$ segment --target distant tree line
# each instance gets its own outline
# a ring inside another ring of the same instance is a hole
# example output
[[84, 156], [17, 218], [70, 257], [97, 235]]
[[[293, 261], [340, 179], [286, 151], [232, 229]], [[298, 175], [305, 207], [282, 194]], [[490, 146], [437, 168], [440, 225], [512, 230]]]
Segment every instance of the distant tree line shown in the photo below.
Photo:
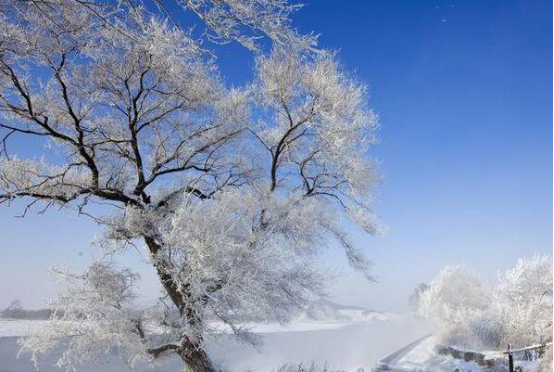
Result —
[[32, 319], [36, 320], [43, 319], [49, 319], [52, 314], [52, 309], [39, 309], [33, 310], [25, 309], [22, 304], [20, 300], [16, 299], [10, 303], [11, 304], [0, 312], [0, 318], [21, 319]]

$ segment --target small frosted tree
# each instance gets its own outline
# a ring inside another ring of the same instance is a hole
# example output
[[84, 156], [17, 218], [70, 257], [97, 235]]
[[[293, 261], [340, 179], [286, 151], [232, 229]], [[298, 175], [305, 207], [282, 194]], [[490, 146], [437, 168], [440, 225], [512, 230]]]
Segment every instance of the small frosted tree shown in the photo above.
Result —
[[[0, 128], [3, 132], [0, 166], [0, 203], [20, 199], [28, 201], [24, 212], [36, 205], [74, 208], [81, 214], [94, 218], [104, 229], [99, 245], [113, 257], [134, 245], [144, 249], [163, 286], [163, 295], [154, 307], [138, 312], [134, 305], [136, 274], [112, 260], [101, 259], [83, 273], [55, 270], [66, 283], [53, 305], [55, 312], [46, 330], [22, 342], [36, 356], [61, 344], [66, 348], [58, 364], [67, 368], [102, 360], [106, 350], [114, 349], [130, 364], [177, 352], [189, 370], [202, 372], [215, 370], [205, 350], [206, 338], [223, 330], [215, 324], [224, 324], [243, 340], [253, 342], [252, 335], [240, 325], [247, 318], [286, 322], [295, 309], [323, 293], [326, 275], [317, 264], [318, 253], [330, 244], [343, 247], [351, 265], [368, 276], [369, 263], [348, 238], [341, 219], [344, 215], [371, 234], [378, 230], [369, 202], [376, 174], [367, 153], [375, 140], [376, 118], [368, 108], [366, 88], [343, 70], [333, 54], [322, 50], [312, 53], [313, 38], [300, 36], [289, 27], [288, 14], [297, 8], [279, 0], [178, 1], [181, 6], [198, 14], [206, 22], [209, 39], [223, 42], [235, 40], [254, 50], [258, 31], [275, 41], [271, 53], [257, 54], [253, 81], [246, 86], [230, 89], [221, 82], [214, 60], [200, 46], [201, 42], [170, 21], [160, 1], [160, 12], [150, 15], [140, 3], [63, 0], [9, 0], [0, 7]], [[10, 140], [16, 136], [33, 137], [48, 144], [47, 151], [34, 158], [20, 158], [10, 152]], [[89, 207], [101, 202], [104, 207]]]
[[23, 307], [21, 300], [16, 299], [11, 302], [9, 306], [5, 308], [2, 312], [2, 316], [8, 318], [16, 318], [21, 316], [24, 310]]
[[465, 347], [474, 345], [475, 338], [468, 325], [484, 313], [490, 304], [491, 296], [490, 290], [483, 279], [478, 274], [466, 267], [459, 266], [448, 266], [441, 270], [429, 284], [429, 288], [422, 293], [419, 304], [420, 313], [434, 321], [441, 341], [448, 344]]
[[546, 255], [541, 256], [537, 255], [531, 258], [520, 258], [515, 267], [499, 274], [499, 283], [495, 293], [492, 311], [503, 323], [505, 332], [501, 346], [524, 347], [531, 345], [552, 342], [552, 309], [553, 305], [552, 292], [553, 288], [552, 267], [552, 259]]

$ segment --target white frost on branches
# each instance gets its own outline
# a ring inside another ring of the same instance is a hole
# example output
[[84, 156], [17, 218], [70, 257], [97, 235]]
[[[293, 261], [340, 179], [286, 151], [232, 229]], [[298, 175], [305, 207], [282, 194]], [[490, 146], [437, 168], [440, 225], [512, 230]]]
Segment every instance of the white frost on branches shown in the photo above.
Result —
[[20, 339], [23, 349], [32, 351], [32, 360], [38, 365], [37, 353], [46, 353], [62, 345], [65, 350], [57, 362], [57, 367], [69, 369], [83, 363], [92, 363], [99, 364], [104, 361], [106, 353], [115, 352], [131, 366], [139, 360], [151, 361], [137, 328], [140, 321], [133, 308], [133, 288], [138, 276], [126, 269], [120, 269], [108, 262], [96, 262], [82, 275], [67, 270], [53, 269], [65, 287], [51, 304], [55, 311], [51, 319], [37, 336]]
[[[260, 46], [255, 43], [265, 35], [278, 45], [291, 44], [302, 49], [312, 49], [316, 44], [317, 36], [311, 35], [301, 35], [291, 27], [290, 15], [301, 8], [303, 4], [297, 3], [293, 4], [286, 0], [224, 0], [220, 1], [210, 0], [176, 0], [176, 2], [185, 8], [193, 11], [207, 24], [209, 32], [207, 34], [208, 39], [217, 43], [225, 43], [231, 40], [235, 40], [250, 49], [255, 50]], [[248, 32], [248, 27], [243, 26], [248, 25], [251, 32]]]
[[440, 271], [437, 275], [429, 284], [429, 288], [421, 294], [419, 305], [420, 313], [434, 321], [439, 337], [448, 343], [461, 346], [471, 344], [474, 338], [468, 326], [469, 321], [483, 312], [491, 302], [490, 290], [483, 278], [466, 266], [448, 266]]
[[552, 258], [546, 255], [529, 258], [521, 258], [515, 267], [499, 275], [499, 284], [495, 294], [493, 309], [499, 316], [507, 331], [503, 343], [519, 347], [540, 343], [552, 341], [552, 315], [553, 300], [552, 296], [553, 286]]
[[552, 341], [552, 308], [553, 304], [552, 291], [552, 261], [550, 256], [537, 256], [520, 259], [515, 267], [499, 274], [497, 285], [490, 291], [479, 276], [462, 267], [446, 267], [434, 278], [429, 287], [421, 296], [420, 312], [434, 321], [444, 343], [470, 348], [505, 350], [510, 344], [514, 349]]
[[[302, 189], [308, 196], [325, 195], [336, 199], [345, 206], [350, 217], [368, 232], [375, 233], [377, 225], [368, 203], [370, 194], [377, 181], [375, 167], [368, 154], [371, 145], [376, 142], [375, 131], [377, 127], [377, 117], [367, 106], [366, 86], [358, 83], [344, 72], [332, 54], [322, 54], [310, 58], [288, 50], [278, 49], [268, 57], [260, 57], [257, 62], [257, 77], [252, 88], [255, 92], [254, 98], [262, 116], [257, 126], [252, 129], [272, 158], [272, 189], [281, 182], [294, 189]], [[273, 170], [296, 175], [281, 178], [273, 174]]]

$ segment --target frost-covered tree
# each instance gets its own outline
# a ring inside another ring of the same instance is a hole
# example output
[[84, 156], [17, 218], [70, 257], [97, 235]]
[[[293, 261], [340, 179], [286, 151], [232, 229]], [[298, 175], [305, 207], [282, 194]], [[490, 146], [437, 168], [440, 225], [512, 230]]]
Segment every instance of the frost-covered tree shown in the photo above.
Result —
[[20, 316], [23, 312], [24, 311], [23, 306], [21, 301], [17, 299], [16, 299], [11, 302], [9, 306], [5, 308], [2, 312], [2, 317], [9, 318], [16, 318]]
[[[24, 215], [32, 206], [74, 208], [103, 226], [99, 246], [113, 258], [131, 246], [144, 249], [163, 286], [163, 295], [155, 306], [139, 313], [133, 304], [137, 275], [113, 260], [101, 259], [83, 273], [56, 270], [66, 284], [51, 306], [56, 310], [48, 329], [22, 342], [35, 355], [61, 345], [66, 348], [58, 364], [67, 368], [101, 360], [107, 350], [116, 350], [130, 365], [139, 360], [150, 361], [169, 353], [177, 353], [190, 371], [210, 371], [214, 368], [204, 348], [206, 338], [222, 331], [222, 323], [244, 341], [255, 341], [241, 323], [250, 317], [283, 322], [309, 299], [322, 295], [327, 275], [316, 263], [319, 252], [330, 244], [343, 247], [352, 266], [368, 275], [369, 263], [349, 240], [341, 220], [344, 215], [371, 234], [378, 229], [369, 203], [376, 172], [367, 152], [375, 140], [376, 119], [367, 106], [367, 89], [344, 71], [332, 53], [320, 50], [312, 54], [313, 38], [300, 36], [290, 28], [287, 15], [296, 8], [281, 0], [178, 1], [181, 6], [197, 13], [206, 22], [208, 35], [220, 41], [236, 40], [254, 49], [257, 31], [273, 39], [272, 53], [257, 54], [253, 82], [243, 87], [230, 89], [220, 80], [214, 59], [200, 47], [201, 41], [169, 20], [162, 2], [155, 2], [161, 10], [150, 15], [140, 3], [66, 0], [5, 0], [0, 9], [0, 128], [3, 132], [0, 165], [0, 202], [26, 200]], [[43, 153], [23, 159], [11, 152], [10, 141], [18, 135], [47, 145]]]
[[448, 266], [441, 270], [429, 284], [429, 288], [422, 293], [420, 300], [420, 313], [434, 321], [439, 337], [442, 342], [452, 345], [465, 346], [474, 345], [474, 337], [468, 325], [470, 321], [480, 316], [490, 304], [491, 298], [491, 292], [485, 281], [477, 273], [465, 266], [455, 265], [457, 266]]
[[553, 288], [552, 259], [546, 255], [541, 256], [537, 255], [531, 258], [520, 258], [515, 267], [499, 274], [499, 284], [495, 292], [492, 311], [500, 319], [505, 328], [505, 332], [502, 342], [502, 346], [523, 347], [536, 344], [540, 344], [552, 341], [552, 331], [553, 303], [552, 292]]

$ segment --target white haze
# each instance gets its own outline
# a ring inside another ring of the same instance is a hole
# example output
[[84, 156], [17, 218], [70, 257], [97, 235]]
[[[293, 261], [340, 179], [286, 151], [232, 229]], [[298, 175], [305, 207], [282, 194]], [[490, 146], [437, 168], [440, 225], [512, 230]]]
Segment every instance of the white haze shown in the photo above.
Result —
[[[409, 316], [386, 314], [388, 321], [376, 320], [350, 324], [337, 329], [328, 329], [313, 331], [296, 331], [301, 328], [293, 324], [285, 331], [266, 333], [262, 334], [263, 346], [258, 351], [249, 346], [235, 343], [230, 336], [224, 336], [216, 342], [210, 342], [208, 349], [214, 360], [219, 366], [236, 371], [245, 371], [249, 370], [258, 372], [273, 371], [277, 366], [289, 363], [297, 363], [310, 364], [314, 362], [321, 365], [327, 362], [331, 368], [337, 368], [352, 371], [362, 368], [369, 371], [379, 359], [429, 332], [429, 326], [425, 321]], [[0, 370], [7, 370], [15, 372], [32, 371], [33, 367], [28, 354], [23, 354], [17, 359], [18, 348], [15, 337], [0, 338]], [[124, 364], [113, 356], [108, 356], [105, 365], [96, 366], [86, 365], [79, 369], [83, 372], [120, 372], [129, 370]], [[144, 371], [161, 372], [179, 370], [181, 361], [176, 358], [168, 358], [160, 361], [152, 370], [147, 364], [135, 365], [135, 371], [140, 372]], [[53, 365], [59, 356], [55, 352], [41, 357], [40, 371], [45, 372], [60, 371]], [[333, 324], [327, 324], [330, 328]]]

